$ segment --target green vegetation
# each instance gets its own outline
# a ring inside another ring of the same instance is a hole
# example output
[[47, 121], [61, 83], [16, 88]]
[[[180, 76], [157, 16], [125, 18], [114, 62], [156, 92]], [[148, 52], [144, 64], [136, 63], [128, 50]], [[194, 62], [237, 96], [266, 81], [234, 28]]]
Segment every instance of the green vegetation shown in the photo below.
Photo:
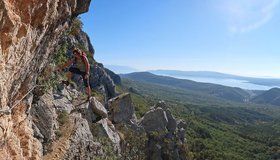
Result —
[[96, 98], [99, 102], [104, 102], [105, 101], [105, 97], [102, 93], [95, 90], [92, 90], [91, 93], [92, 96]]
[[55, 55], [53, 59], [53, 62], [57, 65], [61, 65], [65, 63], [68, 59], [66, 56], [66, 53], [68, 50], [69, 45], [65, 42], [63, 43], [57, 47], [57, 49]]
[[121, 142], [122, 148], [122, 159], [141, 160], [145, 159], [145, 147], [147, 140], [147, 138], [145, 134], [138, 133], [122, 124], [118, 124], [117, 126], [116, 124], [117, 129], [122, 140], [122, 144]]
[[79, 34], [80, 33], [82, 28], [83, 28], [83, 24], [80, 17], [76, 17], [72, 22], [71, 24], [71, 28], [69, 29], [69, 33], [67, 34], [75, 36]]
[[62, 126], [69, 121], [69, 113], [66, 112], [68, 111], [62, 111], [58, 112], [57, 122], [58, 121], [60, 125], [61, 126]]
[[112, 144], [108, 138], [104, 137], [105, 138], [97, 138], [95, 141], [100, 143], [102, 147], [103, 153], [104, 151], [103, 155], [98, 155], [94, 157], [94, 159], [99, 160], [113, 160], [120, 159], [120, 156], [115, 152], [113, 147]]
[[182, 119], [188, 123], [186, 148], [188, 148], [191, 159], [236, 159], [240, 160], [257, 159], [261, 160], [266, 159], [280, 159], [280, 108], [266, 104], [264, 105], [260, 105], [249, 103], [244, 103], [231, 101], [211, 95], [187, 89], [180, 89], [169, 86], [159, 85], [152, 83], [145, 83], [134, 80], [126, 79], [122, 78], [122, 84], [123, 90], [129, 91], [132, 88], [137, 91], [138, 100], [136, 102], [133, 98], [133, 103], [137, 103], [140, 109], [136, 110], [140, 116], [139, 110], [144, 109], [143, 105], [153, 104], [161, 100], [165, 100], [175, 117]]
[[53, 88], [56, 89], [57, 86], [59, 82], [58, 81], [57, 75], [55, 74], [54, 73], [54, 67], [56, 66], [50, 65], [46, 67], [42, 72], [38, 78], [36, 84], [38, 85], [42, 85], [41, 87], [37, 87], [35, 91], [38, 96], [41, 95], [42, 95], [48, 91]]
[[64, 64], [67, 60], [67, 58], [65, 54], [66, 53], [68, 48], [68, 44], [67, 43], [63, 43], [57, 46], [56, 53], [55, 53], [51, 63], [47, 66], [44, 69], [40, 75], [37, 80], [37, 85], [43, 85], [43, 86], [39, 88], [38, 87], [36, 91], [38, 95], [41, 95], [52, 89], [56, 90], [57, 86], [59, 83], [59, 76], [56, 72], [57, 66]]
[[68, 113], [65, 111], [58, 111], [58, 115], [57, 120], [59, 124], [59, 126], [60, 126], [58, 130], [55, 131], [55, 133], [58, 138], [62, 136], [64, 134], [61, 130], [61, 127], [67, 123], [68, 123], [70, 119], [69, 117], [69, 113]]

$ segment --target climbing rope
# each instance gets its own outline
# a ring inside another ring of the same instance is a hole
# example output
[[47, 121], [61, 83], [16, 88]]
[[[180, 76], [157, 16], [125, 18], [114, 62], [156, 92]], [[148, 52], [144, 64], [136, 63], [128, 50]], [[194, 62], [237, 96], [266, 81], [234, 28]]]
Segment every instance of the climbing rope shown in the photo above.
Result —
[[17, 100], [17, 104], [16, 102], [12, 107], [7, 106], [8, 109], [6, 109], [0, 110], [0, 114], [11, 114], [12, 110], [30, 93], [37, 87], [47, 86], [45, 85], [36, 85], [32, 87], [18, 102]]

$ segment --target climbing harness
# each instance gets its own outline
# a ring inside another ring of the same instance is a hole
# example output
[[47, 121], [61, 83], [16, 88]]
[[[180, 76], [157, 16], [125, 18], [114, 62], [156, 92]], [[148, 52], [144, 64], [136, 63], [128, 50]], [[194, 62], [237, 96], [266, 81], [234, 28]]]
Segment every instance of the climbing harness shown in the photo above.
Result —
[[32, 87], [24, 96], [11, 107], [7, 106], [8, 109], [6, 109], [0, 110], [0, 114], [7, 114], [5, 115], [11, 114], [12, 110], [30, 93], [37, 87], [42, 87], [47, 85], [36, 85]]

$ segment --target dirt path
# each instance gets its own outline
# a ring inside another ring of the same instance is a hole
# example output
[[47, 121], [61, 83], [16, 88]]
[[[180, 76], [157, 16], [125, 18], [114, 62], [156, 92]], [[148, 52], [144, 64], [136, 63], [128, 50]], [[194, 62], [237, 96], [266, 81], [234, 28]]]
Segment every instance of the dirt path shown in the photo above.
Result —
[[60, 131], [62, 135], [59, 138], [59, 139], [53, 142], [51, 148], [51, 152], [47, 153], [44, 157], [43, 155], [43, 160], [59, 160], [63, 159], [64, 156], [68, 148], [70, 147], [69, 140], [73, 132], [74, 128], [74, 120], [70, 120], [72, 119], [70, 118], [67, 123], [66, 123], [61, 127]]

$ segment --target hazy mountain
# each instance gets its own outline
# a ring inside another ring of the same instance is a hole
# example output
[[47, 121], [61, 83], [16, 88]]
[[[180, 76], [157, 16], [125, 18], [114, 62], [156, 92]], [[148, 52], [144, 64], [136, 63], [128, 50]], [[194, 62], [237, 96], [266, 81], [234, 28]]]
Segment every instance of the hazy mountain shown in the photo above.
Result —
[[136, 69], [131, 67], [118, 65], [105, 65], [105, 67], [118, 74], [123, 74], [135, 72], [136, 72], [140, 71]]
[[148, 71], [154, 74], [161, 75], [167, 75], [175, 77], [197, 77], [206, 78], [225, 79], [233, 79], [246, 81], [249, 83], [258, 84], [256, 85], [275, 86], [280, 86], [280, 79], [274, 78], [259, 78], [240, 76], [230, 74], [226, 74], [217, 72], [207, 71], [187, 71], [169, 70], [151, 70], [153, 71]]
[[270, 104], [280, 106], [280, 89], [278, 88], [273, 88], [259, 95], [252, 99], [252, 102], [264, 104]]
[[207, 94], [217, 97], [225, 99], [239, 102], [243, 102], [248, 100], [252, 95], [253, 94], [240, 88], [233, 87], [229, 87], [215, 84], [207, 83], [201, 83], [189, 80], [180, 79], [172, 78], [173, 77], [155, 75], [151, 73], [147, 72], [135, 72], [137, 73], [133, 73], [122, 75], [121, 76], [121, 77], [128, 78], [134, 80], [161, 85], [169, 86], [181, 89], [191, 90], [204, 93]]

